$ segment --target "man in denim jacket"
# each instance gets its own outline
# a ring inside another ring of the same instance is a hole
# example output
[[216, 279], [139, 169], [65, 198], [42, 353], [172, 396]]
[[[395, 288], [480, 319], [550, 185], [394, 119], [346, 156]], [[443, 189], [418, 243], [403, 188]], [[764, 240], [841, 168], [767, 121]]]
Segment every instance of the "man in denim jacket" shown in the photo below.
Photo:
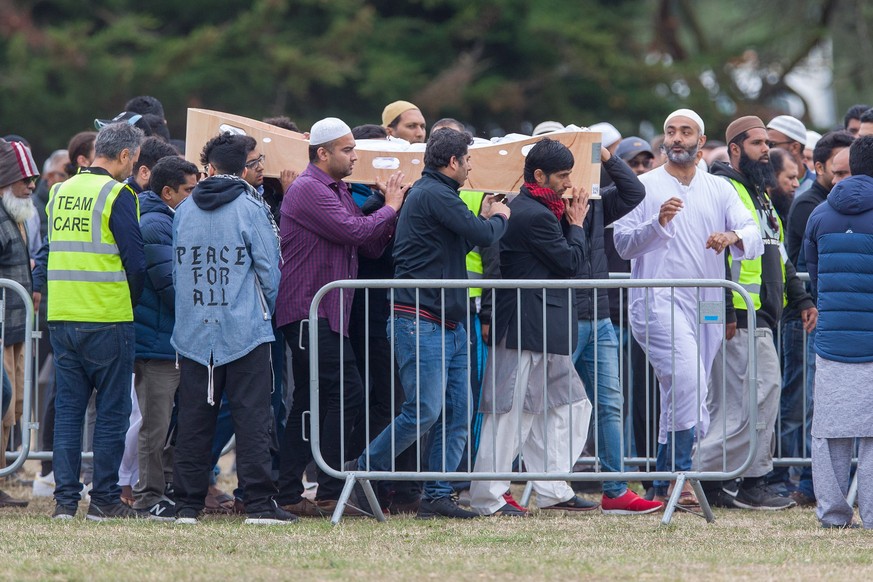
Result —
[[225, 133], [208, 141], [201, 156], [209, 177], [198, 184], [189, 198], [177, 206], [173, 229], [175, 302], [176, 320], [171, 343], [181, 357], [181, 374], [178, 398], [179, 413], [174, 482], [177, 498], [177, 523], [195, 523], [206, 497], [212, 445], [219, 404], [226, 389], [237, 439], [237, 469], [248, 517], [246, 524], [278, 524], [294, 522], [297, 517], [277, 507], [272, 498], [277, 492], [272, 480], [270, 448], [276, 445], [270, 399], [273, 384], [270, 343], [274, 340], [271, 322], [279, 281], [279, 250], [276, 230], [266, 206], [243, 177], [246, 170], [246, 137]]

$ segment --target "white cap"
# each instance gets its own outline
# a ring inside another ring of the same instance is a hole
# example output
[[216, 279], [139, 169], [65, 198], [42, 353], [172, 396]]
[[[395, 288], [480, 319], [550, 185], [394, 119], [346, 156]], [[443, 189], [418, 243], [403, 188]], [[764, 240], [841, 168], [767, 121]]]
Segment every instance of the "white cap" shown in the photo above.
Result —
[[669, 114], [665, 120], [663, 128], [665, 132], [668, 125], [669, 121], [676, 117], [681, 116], [691, 119], [698, 125], [701, 134], [705, 136], [705, 127], [702, 119], [695, 111], [685, 108], [679, 109]]
[[600, 132], [602, 135], [602, 146], [608, 148], [620, 140], [622, 136], [618, 130], [611, 124], [607, 122], [600, 122], [594, 124], [589, 127], [589, 130], [593, 132]]
[[538, 136], [543, 134], [550, 133], [563, 130], [565, 125], [555, 121], [543, 121], [536, 126], [533, 131], [532, 136]]
[[816, 131], [810, 130], [806, 130], [806, 137], [805, 148], [814, 149], [819, 139], [821, 139], [822, 135]]
[[317, 122], [310, 128], [310, 145], [315, 146], [321, 145], [332, 141], [351, 133], [351, 129], [346, 123], [339, 119], [334, 117], [328, 117]]
[[800, 120], [794, 117], [786, 115], [781, 115], [774, 118], [767, 124], [767, 128], [775, 130], [780, 132], [790, 139], [804, 145], [806, 144], [806, 127]]

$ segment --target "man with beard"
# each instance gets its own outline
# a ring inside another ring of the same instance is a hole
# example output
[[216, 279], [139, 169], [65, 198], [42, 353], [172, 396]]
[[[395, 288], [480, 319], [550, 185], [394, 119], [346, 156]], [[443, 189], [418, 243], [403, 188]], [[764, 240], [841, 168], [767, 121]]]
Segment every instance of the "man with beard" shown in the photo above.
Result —
[[777, 214], [782, 221], [783, 225], [787, 223], [788, 213], [796, 191], [799, 185], [798, 177], [800, 172], [796, 163], [787, 151], [779, 148], [772, 148], [769, 153], [770, 161], [774, 177], [773, 183], [767, 186], [767, 192], [770, 196]]
[[[615, 223], [614, 237], [616, 249], [622, 257], [632, 261], [632, 279], [671, 279], [675, 278], [720, 279], [724, 277], [724, 261], [720, 254], [729, 247], [736, 259], [753, 259], [763, 253], [763, 245], [756, 222], [727, 182], [697, 169], [705, 139], [703, 119], [690, 109], [680, 109], [668, 116], [664, 124], [667, 164], [639, 177], [646, 189], [646, 198], [629, 213]], [[719, 288], [635, 288], [630, 291], [629, 313], [633, 335], [646, 351], [660, 384], [661, 406], [656, 467], [658, 471], [690, 471], [695, 427], [704, 435], [709, 425], [709, 415], [705, 405], [708, 379], [713, 360], [721, 342], [721, 328], [714, 325], [700, 325], [698, 301], [724, 301], [724, 291]], [[656, 495], [667, 495], [667, 481], [655, 481]], [[683, 495], [687, 504], [695, 503], [694, 494], [689, 491]]]
[[[726, 132], [731, 165], [716, 162], [712, 173], [727, 179], [754, 218], [764, 242], [764, 254], [751, 260], [726, 255], [728, 278], [741, 285], [752, 298], [756, 313], [757, 392], [758, 402], [757, 447], [752, 464], [747, 468], [738, 491], [733, 490], [732, 483], [706, 482], [704, 489], [711, 504], [720, 507], [766, 510], [786, 509], [795, 505], [793, 500], [773, 494], [765, 485], [765, 476], [773, 469], [773, 451], [772, 442], [779, 405], [781, 373], [774, 337], [786, 301], [801, 312], [805, 330], [810, 331], [815, 327], [817, 311], [784, 251], [782, 224], [765, 189], [776, 180], [769, 160], [768, 136], [763, 122], [756, 116], [744, 116], [731, 123]], [[748, 347], [749, 337], [747, 303], [736, 291], [727, 291], [727, 317], [726, 340], [714, 361], [707, 402], [712, 428], [699, 443], [699, 469], [706, 471], [734, 471], [746, 460], [752, 427], [748, 415]]]
[[[0, 139], [0, 191], [2, 195], [2, 206], [0, 210], [0, 278], [13, 280], [21, 284], [29, 293], [33, 292], [27, 236], [26, 223], [36, 213], [31, 197], [40, 174], [27, 146], [19, 142], [10, 142]], [[28, 339], [25, 323], [26, 306], [16, 293], [8, 292], [6, 296], [3, 324], [3, 368], [11, 381], [12, 395], [2, 421], [2, 439], [0, 443], [0, 468], [6, 467], [5, 452], [12, 427], [21, 419], [23, 403], [24, 373], [24, 341]], [[29, 505], [26, 500], [15, 499], [0, 490], [0, 507], [23, 507]]]
[[815, 172], [808, 170], [804, 163], [804, 151], [807, 140], [807, 130], [803, 123], [797, 118], [786, 115], [780, 115], [772, 119], [766, 126], [768, 140], [767, 145], [771, 148], [781, 148], [789, 152], [792, 158], [799, 168], [798, 177], [799, 185], [795, 194], [799, 195], [809, 189], [815, 180]]

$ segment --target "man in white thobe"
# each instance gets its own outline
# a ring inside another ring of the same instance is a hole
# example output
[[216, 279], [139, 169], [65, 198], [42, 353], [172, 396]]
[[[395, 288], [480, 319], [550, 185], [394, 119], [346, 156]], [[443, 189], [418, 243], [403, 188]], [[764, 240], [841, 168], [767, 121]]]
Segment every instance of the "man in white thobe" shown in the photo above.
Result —
[[[763, 242], [754, 219], [725, 181], [699, 170], [697, 165], [705, 139], [703, 119], [690, 109], [680, 109], [669, 115], [664, 123], [666, 164], [640, 177], [646, 189], [646, 199], [614, 225], [614, 246], [623, 258], [631, 260], [632, 279], [725, 279], [725, 262], [721, 252], [729, 247], [734, 258], [752, 259], [763, 254]], [[711, 366], [724, 334], [723, 326], [699, 324], [698, 301], [724, 302], [724, 288], [639, 288], [630, 290], [629, 306], [632, 334], [646, 351], [660, 384], [661, 407], [656, 468], [660, 471], [686, 471], [691, 469], [691, 453], [696, 429], [704, 435], [710, 419], [706, 408], [707, 384]], [[666, 496], [668, 482], [655, 481], [655, 495]], [[687, 493], [687, 503], [694, 504], [693, 494]]]

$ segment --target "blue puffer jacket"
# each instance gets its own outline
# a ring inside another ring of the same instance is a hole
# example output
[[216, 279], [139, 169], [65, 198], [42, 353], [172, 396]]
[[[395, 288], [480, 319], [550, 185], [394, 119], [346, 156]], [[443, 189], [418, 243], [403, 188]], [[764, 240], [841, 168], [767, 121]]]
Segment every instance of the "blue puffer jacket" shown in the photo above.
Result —
[[147, 273], [143, 292], [139, 302], [134, 311], [134, 318], [136, 337], [136, 359], [157, 359], [170, 360], [175, 358], [175, 351], [171, 345], [170, 340], [174, 325], [174, 290], [172, 276], [173, 260], [172, 232], [174, 212], [157, 194], [151, 191], [145, 191], [139, 195], [140, 213], [140, 227], [143, 239]]
[[830, 360], [849, 363], [873, 362], [873, 178], [861, 174], [844, 180], [836, 185], [828, 196], [827, 201], [816, 208], [809, 218], [804, 239], [804, 248], [813, 292], [817, 297], [819, 316], [815, 340], [815, 350], [822, 357]]

